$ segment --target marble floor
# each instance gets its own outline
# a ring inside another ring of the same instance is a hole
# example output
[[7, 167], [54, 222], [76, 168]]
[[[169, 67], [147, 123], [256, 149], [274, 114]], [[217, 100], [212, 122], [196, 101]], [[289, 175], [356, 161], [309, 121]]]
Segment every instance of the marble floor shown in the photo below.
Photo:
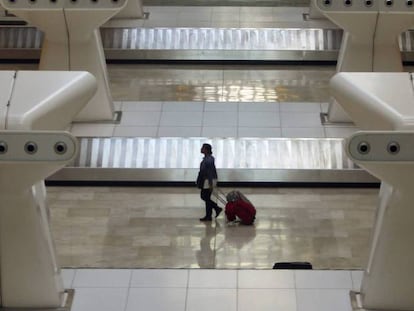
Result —
[[370, 232], [374, 218], [378, 189], [325, 189], [277, 188], [243, 188], [242, 190], [257, 207], [257, 218], [254, 226], [227, 225], [223, 215], [213, 222], [201, 223], [197, 219], [205, 214], [197, 188], [139, 187], [124, 188], [120, 187], [48, 187], [48, 194], [52, 228], [60, 264], [64, 267], [122, 268], [182, 268], [237, 269], [271, 269], [275, 262], [290, 261], [310, 261], [316, 269], [362, 269], [367, 258]]
[[197, 101], [220, 102], [328, 102], [330, 97], [329, 90], [329, 80], [335, 72], [335, 67], [331, 66], [316, 67], [310, 66], [240, 65], [197, 65], [191, 64], [169, 65], [139, 64], [109, 64], [108, 68], [113, 99], [117, 101]]

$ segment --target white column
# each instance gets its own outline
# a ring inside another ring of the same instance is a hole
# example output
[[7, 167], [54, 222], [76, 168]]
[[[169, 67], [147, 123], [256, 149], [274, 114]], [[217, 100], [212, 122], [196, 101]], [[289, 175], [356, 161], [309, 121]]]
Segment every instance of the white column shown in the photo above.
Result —
[[[54, 252], [53, 242], [50, 230], [46, 207], [45, 194], [42, 182], [45, 178], [64, 166], [75, 157], [77, 149], [77, 140], [69, 134], [64, 132], [0, 131], [0, 140], [3, 146], [7, 146], [0, 154], [0, 268], [2, 307], [13, 308], [57, 308], [62, 306], [64, 301], [64, 292], [63, 283]], [[58, 143], [65, 147], [64, 152], [57, 152], [55, 147]], [[26, 147], [29, 142], [37, 147], [33, 152]]]
[[411, 74], [407, 73], [338, 73], [331, 81], [332, 93], [358, 126], [370, 131], [356, 133], [347, 140], [346, 149], [350, 159], [382, 181], [379, 204], [371, 240], [369, 259], [363, 278], [361, 290], [362, 307], [371, 310], [414, 310], [414, 265], [414, 249], [412, 245], [414, 233], [414, 194], [412, 187], [414, 176], [414, 92]]
[[7, 0], [0, 0], [0, 4], [16, 15], [22, 18], [41, 30], [45, 33], [39, 68], [41, 70], [55, 70], [88, 71], [94, 75], [98, 84], [97, 92], [84, 109], [76, 116], [75, 121], [103, 121], [114, 120], [114, 106], [109, 87], [106, 63], [100, 35], [99, 27], [124, 8], [128, 0], [111, 1], [113, 0], [83, 1], [61, 0], [54, 2], [47, 0], [39, 0], [32, 2], [25, 0], [15, 0], [11, 2]]
[[141, 19], [145, 16], [144, 15], [142, 0], [128, 0], [128, 1], [126, 5], [119, 13], [114, 16], [115, 19]]
[[[28, 71], [18, 72], [8, 71], [0, 73], [0, 128], [0, 146], [0, 228], [0, 287], [1, 306], [5, 308], [57, 308], [62, 306], [64, 295], [62, 280], [54, 251], [53, 241], [50, 230], [46, 200], [46, 191], [43, 180], [64, 166], [75, 157], [77, 149], [77, 140], [66, 132], [48, 132], [47, 129], [65, 129], [74, 117], [93, 95], [96, 89], [95, 77], [86, 72], [50, 72]], [[44, 130], [34, 133], [34, 129]]]

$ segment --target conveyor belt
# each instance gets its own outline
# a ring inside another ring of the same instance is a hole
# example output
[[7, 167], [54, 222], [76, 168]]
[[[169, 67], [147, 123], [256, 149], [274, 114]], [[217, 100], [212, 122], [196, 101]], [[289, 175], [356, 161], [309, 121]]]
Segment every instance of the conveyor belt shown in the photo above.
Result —
[[[103, 45], [107, 59], [112, 60], [166, 59], [201, 60], [269, 60], [304, 61], [336, 61], [342, 38], [342, 29], [327, 29], [249, 28], [101, 28]], [[0, 27], [0, 59], [39, 59], [43, 34], [35, 28], [10, 26], [12, 27]], [[413, 61], [414, 39], [414, 31], [407, 31], [400, 36], [400, 45], [404, 61]]]
[[67, 167], [49, 178], [49, 181], [117, 181], [162, 182], [190, 182], [194, 181], [201, 160], [200, 147], [204, 142], [212, 143], [221, 182], [271, 182], [336, 183], [371, 183], [379, 181], [357, 167], [350, 161], [344, 152], [342, 139], [319, 139], [255, 138], [140, 138], [112, 137], [110, 138], [79, 138], [80, 148], [79, 154], [75, 161]]

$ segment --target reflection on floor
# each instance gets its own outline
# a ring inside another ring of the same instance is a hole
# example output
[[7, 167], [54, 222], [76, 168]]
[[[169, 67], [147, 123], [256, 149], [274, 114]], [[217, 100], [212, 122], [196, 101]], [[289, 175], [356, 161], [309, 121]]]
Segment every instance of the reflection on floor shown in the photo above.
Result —
[[116, 101], [198, 101], [221, 102], [328, 102], [330, 97], [328, 83], [335, 71], [334, 67], [315, 67], [247, 66], [167, 65], [154, 65], [130, 64], [126, 65], [112, 64], [108, 66], [111, 84], [112, 95]]
[[254, 226], [230, 226], [226, 224], [223, 216], [213, 223], [201, 223], [198, 219], [204, 212], [197, 188], [88, 188], [48, 187], [52, 227], [60, 263], [62, 267], [129, 268], [178, 268], [271, 269], [275, 262], [286, 261], [310, 261], [316, 269], [359, 269], [363, 267], [367, 258], [370, 230], [372, 226], [378, 189], [325, 189], [243, 188], [242, 190], [256, 206], [258, 210], [257, 220]]

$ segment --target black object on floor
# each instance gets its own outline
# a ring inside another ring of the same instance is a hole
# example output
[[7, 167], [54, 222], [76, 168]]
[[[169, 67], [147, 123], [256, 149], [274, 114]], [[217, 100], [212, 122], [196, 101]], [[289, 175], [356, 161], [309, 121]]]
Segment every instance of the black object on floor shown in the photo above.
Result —
[[291, 270], [295, 269], [302, 270], [312, 270], [312, 264], [308, 262], [278, 262], [274, 264], [273, 269], [287, 269]]

